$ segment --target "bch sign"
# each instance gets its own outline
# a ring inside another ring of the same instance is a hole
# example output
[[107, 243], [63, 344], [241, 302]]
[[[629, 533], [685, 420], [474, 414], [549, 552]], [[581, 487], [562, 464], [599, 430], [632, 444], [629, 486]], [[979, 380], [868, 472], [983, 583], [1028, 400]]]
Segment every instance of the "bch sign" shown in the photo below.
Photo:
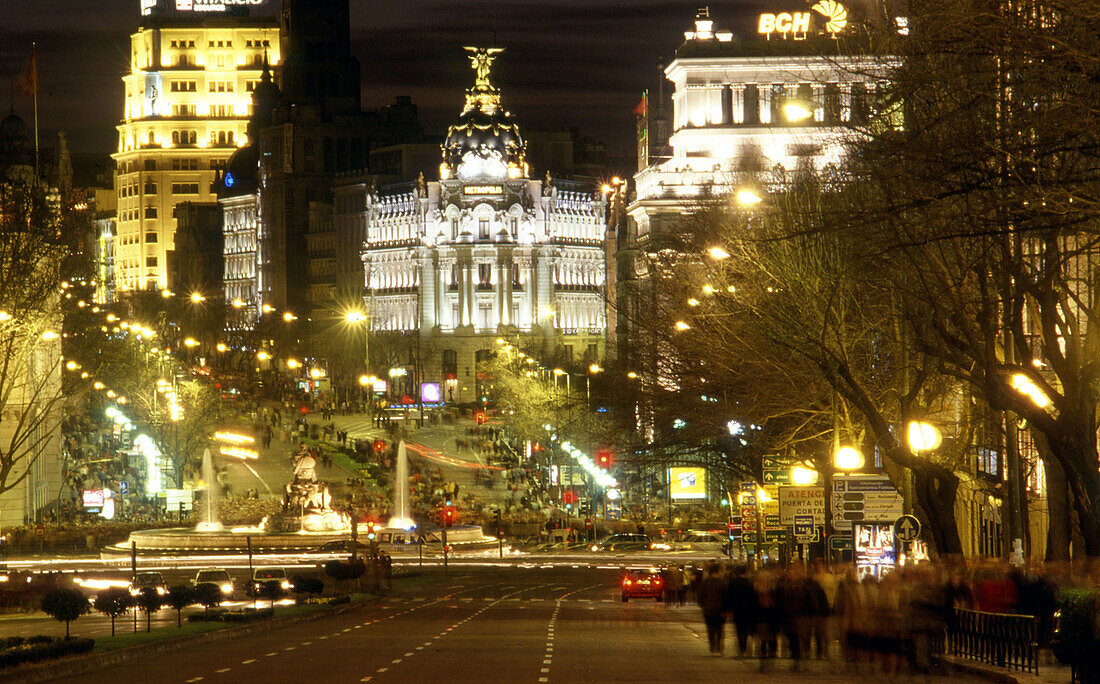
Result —
[[763, 13], [759, 15], [758, 28], [758, 33], [768, 35], [776, 32], [785, 35], [789, 33], [804, 34], [809, 31], [811, 12], [782, 12], [777, 14], [769, 13]]

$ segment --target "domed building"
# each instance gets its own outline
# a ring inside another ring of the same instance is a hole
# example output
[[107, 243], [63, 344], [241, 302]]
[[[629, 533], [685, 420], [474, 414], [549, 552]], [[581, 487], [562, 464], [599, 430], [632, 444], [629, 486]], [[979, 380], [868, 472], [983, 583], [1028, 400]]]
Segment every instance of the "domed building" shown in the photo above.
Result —
[[[603, 236], [605, 204], [597, 189], [587, 184], [551, 179], [529, 179], [521, 130], [502, 105], [501, 92], [490, 82], [490, 69], [499, 49], [467, 48], [476, 76], [474, 86], [466, 91], [465, 106], [443, 142], [439, 181], [423, 179], [375, 190], [365, 183], [334, 188], [337, 221], [362, 221], [367, 227], [362, 251], [367, 308], [374, 337], [370, 372], [384, 373], [396, 358], [385, 358], [385, 333], [419, 333], [421, 354], [420, 382], [439, 385], [441, 399], [462, 403], [481, 397], [476, 365], [496, 348], [496, 337], [521, 338], [521, 346], [558, 365], [586, 364], [602, 358], [605, 326]], [[397, 360], [408, 369], [399, 395], [417, 396], [416, 359], [405, 356]]]

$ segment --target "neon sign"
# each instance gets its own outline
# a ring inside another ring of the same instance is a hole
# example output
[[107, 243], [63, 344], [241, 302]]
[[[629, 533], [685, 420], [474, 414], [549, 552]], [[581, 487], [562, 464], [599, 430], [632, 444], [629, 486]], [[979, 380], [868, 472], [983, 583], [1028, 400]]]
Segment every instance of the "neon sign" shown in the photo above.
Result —
[[784, 37], [804, 38], [810, 29], [812, 14], [816, 13], [822, 16], [824, 20], [823, 30], [834, 36], [845, 28], [847, 24], [847, 11], [844, 6], [835, 0], [821, 0], [812, 6], [811, 11], [806, 11], [771, 13], [763, 13], [758, 16], [758, 33], [765, 35], [770, 39], [772, 33], [777, 33]]

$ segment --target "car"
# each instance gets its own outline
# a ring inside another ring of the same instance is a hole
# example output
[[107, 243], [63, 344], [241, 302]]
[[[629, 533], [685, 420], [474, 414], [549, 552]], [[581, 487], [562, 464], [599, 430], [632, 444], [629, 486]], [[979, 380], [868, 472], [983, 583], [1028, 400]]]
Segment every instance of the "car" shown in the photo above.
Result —
[[319, 547], [310, 551], [310, 553], [333, 554], [349, 554], [354, 551], [360, 553], [369, 547], [361, 542], [346, 539], [334, 540], [326, 542]]
[[234, 587], [231, 577], [227, 571], [223, 569], [205, 569], [199, 571], [191, 582], [192, 586], [196, 589], [203, 585], [212, 585], [217, 587], [222, 594], [228, 597], [232, 595]]
[[647, 534], [636, 533], [620, 533], [613, 534], [599, 542], [592, 544], [589, 548], [593, 551], [643, 551], [649, 549], [651, 541]]
[[280, 592], [289, 590], [291, 586], [284, 569], [275, 567], [265, 567], [263, 568], [255, 568], [248, 587], [248, 592], [250, 596], [256, 596], [260, 595], [265, 587], [274, 584], [279, 587]]
[[634, 570], [628, 572], [623, 578], [621, 584], [621, 602], [627, 602], [631, 598], [654, 598], [659, 602], [663, 602], [664, 590], [663, 579], [657, 570]]
[[142, 572], [136, 574], [130, 584], [129, 592], [133, 596], [137, 596], [147, 589], [152, 589], [159, 595], [164, 597], [167, 593], [167, 587], [161, 573], [157, 572]]

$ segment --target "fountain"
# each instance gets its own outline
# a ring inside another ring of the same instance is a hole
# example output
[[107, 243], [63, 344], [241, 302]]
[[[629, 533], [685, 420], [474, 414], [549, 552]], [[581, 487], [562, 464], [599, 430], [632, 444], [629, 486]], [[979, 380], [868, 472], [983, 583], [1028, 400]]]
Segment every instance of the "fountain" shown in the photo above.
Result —
[[388, 522], [388, 528], [410, 530], [416, 527], [416, 523], [409, 517], [408, 504], [409, 483], [407, 454], [405, 442], [401, 441], [398, 447], [395, 468], [393, 505], [391, 510], [392, 514]]
[[215, 473], [212, 461], [211, 450], [208, 448], [204, 450], [202, 462], [202, 476], [206, 485], [205, 506], [205, 519], [197, 524], [196, 529], [201, 532], [219, 532], [223, 530], [223, 526], [217, 518], [217, 508], [216, 501], [218, 490]]

